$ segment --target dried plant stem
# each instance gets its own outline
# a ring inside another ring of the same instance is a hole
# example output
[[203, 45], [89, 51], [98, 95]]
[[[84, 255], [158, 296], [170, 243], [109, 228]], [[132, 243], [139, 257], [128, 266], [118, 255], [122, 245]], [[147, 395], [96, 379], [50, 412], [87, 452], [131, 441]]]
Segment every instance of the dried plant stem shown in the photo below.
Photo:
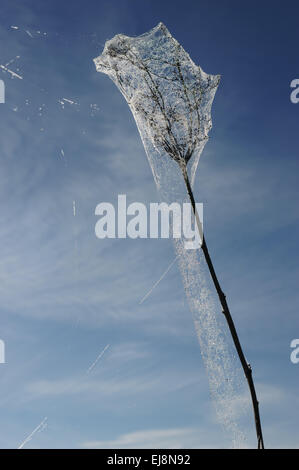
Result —
[[202, 226], [197, 212], [193, 193], [189, 179], [185, 162], [182, 162], [180, 165], [186, 186], [200, 234], [202, 237], [202, 248], [210, 273], [220, 301], [222, 307], [222, 311], [225, 317], [227, 322], [244, 372], [249, 386], [252, 401], [255, 423], [258, 445], [258, 449], [264, 449], [264, 445], [259, 410], [259, 405], [252, 376], [252, 369], [246, 360], [240, 343], [236, 329], [227, 304], [226, 297], [222, 290], [217, 277], [207, 246], [202, 230]]

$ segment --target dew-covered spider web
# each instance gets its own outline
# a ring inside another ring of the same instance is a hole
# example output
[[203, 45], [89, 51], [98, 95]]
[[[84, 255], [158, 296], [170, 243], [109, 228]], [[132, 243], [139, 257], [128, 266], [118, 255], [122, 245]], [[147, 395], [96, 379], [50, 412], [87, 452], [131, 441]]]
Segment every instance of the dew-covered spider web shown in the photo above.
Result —
[[[140, 36], [131, 38], [123, 35], [118, 35], [106, 42], [102, 55], [94, 60], [97, 70], [107, 74], [115, 83], [125, 98], [134, 116], [153, 174], [162, 201], [169, 203], [176, 202], [181, 203], [190, 202], [183, 175], [184, 170], [188, 172], [190, 182], [193, 186], [199, 159], [208, 138], [208, 133], [211, 127], [211, 107], [219, 81], [219, 76], [208, 75], [192, 61], [190, 57], [161, 22], [154, 29]], [[248, 423], [250, 410], [250, 398], [242, 369], [235, 353], [233, 344], [217, 297], [201, 250], [186, 250], [182, 239], [176, 239], [174, 243], [179, 266], [190, 309], [192, 313], [211, 392], [219, 421], [223, 424], [226, 433], [233, 447], [242, 447], [252, 444], [245, 441], [244, 430]]]

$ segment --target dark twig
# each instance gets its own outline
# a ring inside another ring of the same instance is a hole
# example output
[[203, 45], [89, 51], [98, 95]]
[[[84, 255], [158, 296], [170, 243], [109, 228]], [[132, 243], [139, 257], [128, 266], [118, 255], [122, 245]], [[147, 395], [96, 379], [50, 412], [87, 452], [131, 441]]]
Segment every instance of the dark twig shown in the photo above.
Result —
[[186, 165], [182, 164], [181, 165], [182, 172], [195, 217], [200, 234], [202, 234], [202, 249], [215, 287], [222, 307], [222, 311], [225, 317], [227, 322], [244, 372], [249, 386], [253, 406], [255, 423], [258, 445], [258, 449], [264, 449], [264, 445], [259, 409], [259, 404], [256, 393], [252, 375], [252, 369], [250, 365], [246, 360], [238, 336], [226, 299], [226, 297], [222, 290], [215, 271], [202, 230], [202, 228], [196, 208], [195, 201], [188, 175]]

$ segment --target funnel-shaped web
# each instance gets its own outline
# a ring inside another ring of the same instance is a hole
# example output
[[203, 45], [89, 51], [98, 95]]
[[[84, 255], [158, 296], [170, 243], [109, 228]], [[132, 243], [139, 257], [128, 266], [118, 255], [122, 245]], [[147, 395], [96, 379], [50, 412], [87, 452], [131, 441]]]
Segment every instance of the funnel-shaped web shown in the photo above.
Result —
[[193, 179], [200, 155], [208, 137], [208, 132], [211, 127], [211, 120], [210, 115], [212, 102], [219, 82], [220, 77], [205, 74], [200, 67], [196, 66], [181, 46], [171, 35], [164, 25], [161, 23], [149, 32], [138, 37], [129, 38], [123, 35], [118, 35], [106, 42], [102, 55], [94, 60], [97, 71], [105, 73], [112, 79], [124, 96], [134, 116], [142, 139], [146, 148], [153, 147], [154, 153], [148, 152], [149, 159], [158, 158], [158, 162], [151, 162], [156, 181], [160, 187], [160, 172], [156, 165], [160, 166], [161, 162], [170, 157], [179, 163], [187, 163], [193, 156], [191, 174]]
[[[102, 55], [94, 60], [97, 70], [106, 74], [113, 80], [125, 98], [134, 116], [162, 200], [169, 203], [176, 202], [189, 202], [196, 170], [201, 153], [208, 138], [208, 133], [211, 127], [211, 106], [221, 77], [206, 74], [200, 67], [195, 65], [189, 56], [163, 24], [159, 23], [154, 29], [140, 36], [131, 38], [120, 34], [106, 42]], [[244, 375], [234, 351], [234, 346], [211, 281], [211, 277], [208, 273], [202, 250], [186, 250], [182, 239], [175, 239], [175, 248], [189, 305], [192, 312], [211, 391], [220, 421], [224, 425], [233, 447], [241, 447], [245, 445], [242, 427], [250, 405], [250, 398], [245, 389]]]

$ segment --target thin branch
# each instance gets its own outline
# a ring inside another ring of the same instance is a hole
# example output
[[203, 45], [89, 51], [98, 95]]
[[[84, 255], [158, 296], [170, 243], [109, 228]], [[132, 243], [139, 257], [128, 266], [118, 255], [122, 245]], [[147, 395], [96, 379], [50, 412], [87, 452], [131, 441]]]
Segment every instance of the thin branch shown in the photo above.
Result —
[[[253, 379], [251, 366], [247, 362], [243, 352], [239, 338], [226, 300], [226, 297], [222, 290], [215, 271], [204, 236], [202, 238], [202, 248], [210, 273], [219, 298], [222, 307], [222, 311], [228, 324], [241, 364], [247, 380], [250, 391], [254, 413], [255, 424], [258, 444], [258, 449], [264, 449], [264, 444], [259, 409], [259, 404], [256, 393]], [[186, 167], [181, 167], [188, 194], [191, 202], [194, 214], [198, 224], [199, 217], [197, 213], [195, 201], [186, 168]], [[199, 231], [201, 231], [201, 226], [198, 226]]]

